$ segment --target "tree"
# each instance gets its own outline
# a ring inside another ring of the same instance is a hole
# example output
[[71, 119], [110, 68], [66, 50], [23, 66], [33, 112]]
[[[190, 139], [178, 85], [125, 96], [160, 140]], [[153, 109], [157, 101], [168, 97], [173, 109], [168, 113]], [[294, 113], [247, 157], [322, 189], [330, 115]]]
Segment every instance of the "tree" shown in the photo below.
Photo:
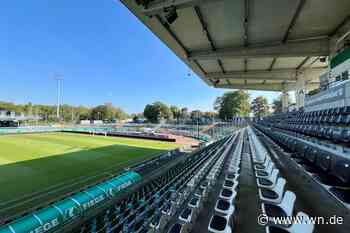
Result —
[[219, 117], [223, 120], [228, 120], [233, 118], [234, 117], [238, 116], [245, 117], [249, 115], [250, 111], [249, 95], [246, 91], [238, 90], [240, 91], [227, 92], [221, 97], [217, 98], [214, 104], [214, 108], [216, 108], [219, 114]]
[[254, 116], [258, 117], [262, 117], [268, 115], [269, 111], [269, 107], [268, 102], [266, 98], [261, 96], [258, 96], [252, 101], [251, 108], [254, 114]]
[[278, 98], [273, 100], [272, 107], [274, 111], [274, 113], [278, 113], [282, 112], [282, 100], [280, 95]]
[[107, 107], [104, 105], [100, 105], [95, 107], [91, 110], [91, 116], [90, 116], [92, 120], [102, 120], [106, 119], [108, 115], [107, 111]]
[[129, 116], [120, 108], [115, 107], [110, 103], [105, 103], [107, 104], [97, 106], [91, 110], [91, 112], [90, 117], [94, 120], [101, 120], [112, 121], [125, 119]]
[[[60, 109], [60, 115], [62, 120], [66, 122], [75, 122], [79, 120], [95, 119], [96, 120], [106, 120], [111, 121], [117, 119], [124, 119], [128, 117], [128, 116], [121, 108], [115, 107], [110, 103], [106, 103], [105, 105], [100, 105], [92, 109], [87, 107], [81, 106], [76, 107], [67, 104], [63, 104]], [[57, 121], [56, 114], [56, 106], [52, 105], [35, 105], [29, 102], [29, 103], [22, 105], [17, 105], [13, 103], [4, 102], [0, 101], [0, 110], [13, 111], [18, 114], [22, 113], [26, 115], [39, 115], [42, 121], [49, 122], [53, 122]]]
[[90, 109], [83, 106], [80, 106], [76, 108], [77, 118], [80, 120], [87, 120], [89, 119], [91, 115], [91, 111]]
[[180, 112], [180, 117], [181, 119], [185, 119], [189, 118], [189, 115], [188, 108], [185, 107], [181, 109]]
[[138, 115], [137, 114], [133, 114], [135, 115], [132, 115], [132, 119], [134, 123], [138, 123], [139, 121], [140, 120]]
[[147, 104], [145, 107], [144, 112], [144, 116], [149, 122], [153, 123], [157, 123], [159, 119], [160, 112], [158, 108], [153, 104]]
[[165, 104], [161, 102], [154, 102], [156, 103], [146, 105], [146, 106], [144, 110], [144, 117], [149, 121], [152, 123], [157, 123], [162, 119], [171, 119], [172, 117], [172, 113], [169, 107]]
[[24, 105], [22, 110], [23, 110], [25, 114], [32, 115], [33, 113], [33, 106], [31, 102], [29, 102], [29, 103]]
[[180, 109], [176, 106], [170, 106], [170, 110], [172, 113], [174, 120], [175, 118], [178, 123], [179, 121], [179, 119], [181, 115], [181, 113]]
[[121, 108], [117, 107], [118, 108], [114, 108], [114, 117], [119, 120], [123, 120], [127, 118], [128, 116], [128, 114], [124, 112]]
[[160, 118], [161, 119], [166, 119], [168, 120], [173, 118], [173, 115], [169, 107], [165, 104], [159, 101], [154, 103], [153, 104], [159, 109], [160, 115], [159, 114]]

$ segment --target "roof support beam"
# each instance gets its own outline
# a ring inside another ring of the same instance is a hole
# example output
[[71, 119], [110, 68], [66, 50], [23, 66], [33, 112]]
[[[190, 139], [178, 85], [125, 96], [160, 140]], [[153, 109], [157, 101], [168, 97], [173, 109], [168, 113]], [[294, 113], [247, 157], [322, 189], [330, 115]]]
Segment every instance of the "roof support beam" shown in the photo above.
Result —
[[305, 57], [305, 59], [298, 65], [296, 69], [298, 70], [302, 68], [310, 59], [312, 57], [307, 56], [309, 57]]
[[283, 43], [287, 42], [289, 35], [293, 29], [294, 26], [303, 8], [305, 4], [306, 0], [299, 0], [298, 4], [291, 21], [284, 36], [282, 40], [282, 44]]
[[[211, 47], [212, 51], [216, 51], [216, 48], [213, 40], [209, 32], [207, 25], [204, 20], [200, 10], [198, 6], [195, 6], [194, 9], [198, 18], [203, 31], [204, 31], [207, 39]], [[217, 59], [218, 65], [223, 73], [225, 73], [225, 70], [222, 63], [220, 59]]]
[[342, 44], [344, 40], [346, 37], [350, 37], [350, 15], [348, 15], [330, 34], [329, 36], [331, 37], [330, 43], [331, 53], [331, 57], [335, 56], [340, 48], [343, 46]]
[[311, 68], [313, 64], [314, 64], [321, 58], [319, 56], [317, 57], [309, 64], [308, 65], [306, 68]]
[[258, 45], [246, 47], [230, 48], [217, 49], [216, 51], [207, 50], [205, 51], [195, 51], [190, 53], [188, 57], [191, 61], [192, 59], [203, 60], [224, 59], [237, 58], [250, 58], [291, 57], [321, 56], [327, 56], [329, 53], [329, 41], [328, 36], [324, 38], [317, 38], [300, 40], [294, 41], [290, 41], [284, 44], [280, 42], [278, 43], [266, 45]]
[[[244, 47], [248, 47], [249, 43], [248, 31], [249, 23], [249, 0], [244, 0], [244, 22], [243, 26], [244, 30], [244, 34], [243, 39], [244, 43]], [[244, 60], [244, 71], [247, 72], [248, 68], [248, 60], [246, 57]]]
[[[267, 80], [290, 81], [296, 81], [298, 73], [299, 74], [307, 70], [301, 69], [299, 70], [293, 69], [275, 69], [271, 71], [263, 70], [251, 70], [246, 72], [242, 71], [234, 71], [223, 73], [217, 72], [207, 73], [206, 77], [210, 79], [234, 79], [245, 80], [243, 79], [252, 80]], [[318, 74], [319, 73], [323, 71], [326, 67], [324, 68], [313, 68], [307, 69], [308, 72], [313, 72]]]
[[211, 36], [208, 30], [207, 24], [205, 23], [202, 15], [200, 10], [198, 6], [195, 6], [194, 9], [196, 14], [198, 18], [203, 31], [204, 32], [207, 39], [210, 44], [212, 50], [215, 51], [216, 49], [216, 48], [213, 41]]
[[[293, 29], [293, 28], [295, 25], [295, 23], [299, 16], [301, 12], [303, 7], [304, 7], [306, 0], [299, 0], [296, 10], [294, 13], [290, 23], [283, 37], [282, 42], [284, 44], [286, 43], [289, 37], [289, 35]], [[278, 58], [274, 57], [268, 69], [269, 70], [271, 71], [273, 68]]]
[[[285, 90], [286, 91], [290, 91], [295, 90], [296, 84], [296, 82], [287, 82], [289, 83], [267, 84], [260, 83], [246, 84], [235, 84], [231, 83], [230, 85], [226, 84], [220, 84], [215, 87], [219, 88], [233, 89], [252, 90], [271, 91], [276, 91], [280, 92]], [[306, 83], [307, 89], [314, 89], [319, 87], [319, 83], [315, 82], [311, 82], [313, 83]]]
[[248, 34], [249, 18], [249, 0], [245, 0], [244, 3], [244, 26], [243, 24], [244, 32], [244, 46], [247, 47], [249, 42]]
[[224, 0], [159, 0], [157, 1], [150, 2], [142, 12], [148, 16], [152, 16], [161, 13], [165, 9], [171, 7], [175, 7], [176, 9], [180, 9], [192, 7], [213, 2], [220, 2]]
[[330, 36], [338, 36], [336, 35], [340, 36], [350, 30], [350, 15], [349, 15], [333, 30], [330, 34]]
[[273, 68], [277, 60], [277, 59], [278, 58], [274, 57], [268, 69], [268, 71], [271, 71]]
[[226, 73], [226, 70], [224, 68], [222, 63], [220, 59], [217, 60], [217, 61], [220, 68], [223, 73]]
[[288, 84], [264, 84], [260, 83], [252, 84], [235, 84], [231, 83], [230, 85], [226, 84], [220, 84], [215, 87], [220, 88], [234, 89], [249, 90], [253, 90], [272, 91], [279, 91], [283, 90], [283, 89], [286, 85], [289, 90], [289, 88], [293, 89], [294, 83]]

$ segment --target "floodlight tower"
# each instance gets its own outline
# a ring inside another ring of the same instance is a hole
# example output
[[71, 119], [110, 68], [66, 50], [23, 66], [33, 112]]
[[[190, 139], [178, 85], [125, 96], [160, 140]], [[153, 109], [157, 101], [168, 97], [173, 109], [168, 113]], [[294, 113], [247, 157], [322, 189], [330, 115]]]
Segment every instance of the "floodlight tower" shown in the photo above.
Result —
[[60, 119], [60, 109], [61, 95], [62, 83], [63, 79], [61, 75], [55, 75], [54, 79], [57, 81], [57, 105], [56, 116], [59, 121]]

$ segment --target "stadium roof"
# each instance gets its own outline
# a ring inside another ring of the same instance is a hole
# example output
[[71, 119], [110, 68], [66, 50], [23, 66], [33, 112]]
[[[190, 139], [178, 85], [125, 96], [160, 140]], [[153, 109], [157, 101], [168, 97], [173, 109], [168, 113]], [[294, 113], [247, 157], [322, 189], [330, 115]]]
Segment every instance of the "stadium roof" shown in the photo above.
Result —
[[[327, 61], [321, 62], [319, 58], [328, 56], [330, 52], [330, 38], [337, 33], [343, 25], [349, 22], [350, 0], [277, 0], [174, 0], [120, 0], [184, 62], [209, 85], [222, 88], [278, 91], [283, 90], [291, 90], [295, 88], [297, 74], [308, 70], [315, 78], [328, 66]], [[318, 80], [312, 79], [308, 84], [318, 86]]]

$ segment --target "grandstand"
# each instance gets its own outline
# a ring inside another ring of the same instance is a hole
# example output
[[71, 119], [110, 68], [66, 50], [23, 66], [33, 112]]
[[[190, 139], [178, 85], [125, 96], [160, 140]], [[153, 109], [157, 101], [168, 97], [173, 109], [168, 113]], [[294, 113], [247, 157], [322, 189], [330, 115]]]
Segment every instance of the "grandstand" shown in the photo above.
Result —
[[[1, 220], [0, 233], [223, 233], [327, 233], [331, 232], [348, 233], [350, 228], [350, 77], [350, 2], [346, 0], [332, 1], [319, 0], [280, 1], [174, 0], [120, 0], [123, 4], [208, 85], [217, 88], [224, 88], [281, 92], [283, 111], [259, 119], [237, 118], [207, 126], [166, 125], [153, 127], [151, 132], [138, 132], [133, 124], [117, 129], [109, 127], [15, 128], [0, 130], [0, 147], [5, 148], [5, 144], [13, 143], [10, 149], [0, 156], [0, 163], [6, 164], [17, 155], [11, 151], [25, 145], [25, 140], [43, 137], [51, 148], [57, 149], [57, 144], [63, 144], [62, 151], [44, 152], [42, 156], [49, 160], [60, 153], [71, 155], [68, 160], [53, 160], [48, 167], [42, 161], [31, 167], [21, 161], [14, 163], [13, 178], [8, 186], [2, 185], [0, 209]], [[41, 186], [52, 179], [58, 182], [79, 175], [87, 176], [87, 171], [79, 170], [82, 163], [87, 170], [94, 171], [98, 177], [61, 193]], [[9, 197], [13, 196], [35, 177], [41, 182], [36, 188], [41, 189], [41, 196], [36, 194], [24, 199], [30, 206], [18, 204], [15, 200], [6, 206]], [[180, 135], [201, 140], [197, 147], [182, 151], [168, 138], [168, 134]], [[296, 96], [296, 110], [288, 111], [289, 104], [288, 96], [290, 91], [294, 91]], [[24, 172], [22, 181], [18, 181], [17, 170], [20, 165]], [[7, 183], [9, 175], [0, 175], [0, 185]], [[27, 161], [36, 160], [29, 155]], [[25, 177], [31, 172], [37, 175]], [[19, 157], [24, 155], [19, 151]]]

